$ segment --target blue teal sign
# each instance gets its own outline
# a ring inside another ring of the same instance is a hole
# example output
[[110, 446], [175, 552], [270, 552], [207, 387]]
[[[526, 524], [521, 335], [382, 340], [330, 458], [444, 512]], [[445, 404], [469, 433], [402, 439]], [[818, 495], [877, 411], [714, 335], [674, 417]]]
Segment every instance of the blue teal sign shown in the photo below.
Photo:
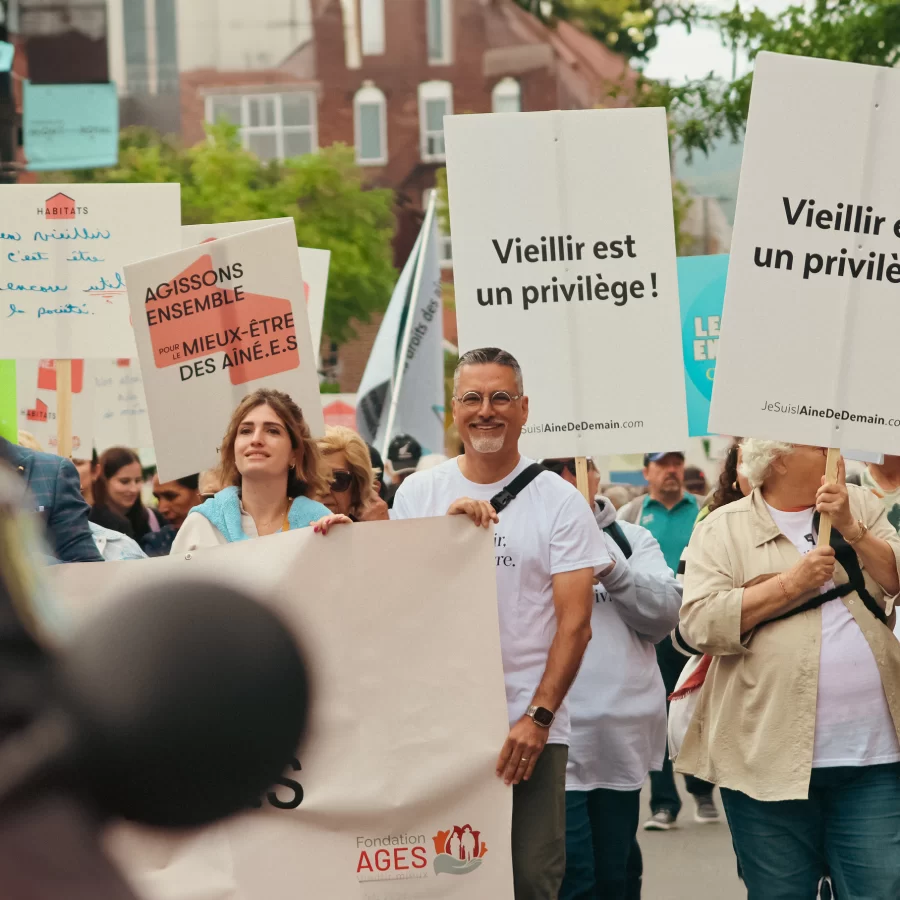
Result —
[[26, 81], [24, 85], [23, 110], [23, 139], [28, 171], [44, 171], [115, 166], [118, 160], [118, 98], [115, 84], [90, 84], [34, 85]]
[[6, 73], [11, 71], [15, 55], [15, 46], [9, 42], [0, 41], [0, 73]]
[[690, 436], [708, 436], [708, 420], [717, 356], [718, 343], [725, 292], [729, 255], [682, 257], [677, 259], [689, 432]]

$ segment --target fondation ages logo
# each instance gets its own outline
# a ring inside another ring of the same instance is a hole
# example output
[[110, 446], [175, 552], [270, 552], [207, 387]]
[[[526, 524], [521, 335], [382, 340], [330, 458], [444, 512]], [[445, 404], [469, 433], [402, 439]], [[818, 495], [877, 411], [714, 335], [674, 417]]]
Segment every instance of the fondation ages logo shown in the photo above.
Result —
[[462, 875], [468, 874], [480, 867], [488, 849], [479, 831], [474, 830], [471, 825], [456, 826], [446, 831], [439, 831], [433, 839], [437, 855], [434, 860], [434, 869], [437, 874]]

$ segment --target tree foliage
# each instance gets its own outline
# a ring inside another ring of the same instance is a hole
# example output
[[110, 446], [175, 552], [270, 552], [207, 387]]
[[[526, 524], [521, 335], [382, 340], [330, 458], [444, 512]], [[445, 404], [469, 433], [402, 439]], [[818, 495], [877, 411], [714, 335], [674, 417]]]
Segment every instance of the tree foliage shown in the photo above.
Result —
[[394, 227], [392, 191], [366, 189], [352, 149], [338, 144], [317, 153], [280, 162], [264, 162], [242, 148], [236, 127], [225, 123], [209, 126], [209, 140], [187, 149], [149, 129], [129, 128], [121, 132], [119, 161], [116, 167], [47, 175], [46, 181], [122, 183], [149, 182], [181, 182], [183, 224], [200, 224], [293, 216], [299, 245], [332, 251], [323, 333], [339, 344], [354, 336], [353, 321], [365, 322], [386, 308], [396, 279], [392, 246]]

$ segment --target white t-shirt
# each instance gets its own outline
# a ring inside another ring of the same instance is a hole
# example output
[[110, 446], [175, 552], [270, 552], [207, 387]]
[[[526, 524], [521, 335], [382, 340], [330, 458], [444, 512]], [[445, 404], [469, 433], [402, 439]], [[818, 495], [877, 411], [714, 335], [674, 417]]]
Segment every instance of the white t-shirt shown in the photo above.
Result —
[[[500, 515], [495, 531], [497, 590], [501, 648], [510, 724], [519, 720], [531, 703], [546, 667], [549, 650], [557, 630], [551, 576], [584, 568], [603, 569], [612, 562], [589, 505], [575, 488], [553, 473], [544, 472], [534, 479]], [[462, 497], [488, 501], [534, 461], [521, 456], [518, 466], [500, 483], [474, 484], [462, 475], [456, 458], [405, 479], [395, 497], [391, 518], [403, 519], [444, 516], [453, 502]], [[558, 709], [549, 737], [549, 743], [568, 744], [570, 727], [566, 702]]]
[[[900, 761], [900, 748], [874, 656], [861, 630], [841, 598], [836, 598], [822, 605], [822, 634], [818, 686], [813, 768], [878, 765]], [[780, 511], [768, 506], [770, 514], [782, 533], [789, 538], [801, 554], [805, 555], [817, 545], [813, 530], [813, 508], [795, 512]], [[834, 587], [832, 581], [820, 589], [824, 592]]]

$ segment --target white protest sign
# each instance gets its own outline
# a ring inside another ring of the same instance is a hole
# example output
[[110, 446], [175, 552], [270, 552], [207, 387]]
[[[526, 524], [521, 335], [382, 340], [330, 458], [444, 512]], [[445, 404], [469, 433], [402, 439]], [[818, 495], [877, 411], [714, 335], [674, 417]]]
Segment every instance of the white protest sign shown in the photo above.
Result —
[[687, 427], [666, 120], [662, 109], [547, 112], [447, 117], [445, 125], [455, 287], [460, 351], [492, 345], [509, 351], [521, 362], [531, 413], [520, 446], [534, 457], [626, 453], [685, 446]]
[[125, 602], [129, 586], [153, 584], [160, 575], [187, 575], [245, 588], [275, 609], [301, 641], [309, 657], [315, 687], [308, 738], [279, 784], [261, 800], [261, 810], [202, 831], [179, 835], [122, 828], [110, 837], [110, 848], [138, 893], [147, 900], [215, 900], [235, 897], [296, 900], [299, 896], [332, 900], [513, 900], [510, 842], [512, 792], [493, 774], [496, 758], [508, 733], [507, 713], [496, 610], [494, 555], [490, 533], [446, 517], [412, 522], [358, 524], [335, 529], [326, 538], [305, 529], [192, 553], [189, 560], [173, 557], [90, 566], [57, 566], [48, 572], [54, 596], [65, 598], [67, 616], [86, 622], [111, 602]]
[[[55, 360], [50, 359], [16, 361], [16, 387], [19, 429], [30, 432], [46, 452], [57, 453], [57, 404]], [[72, 454], [77, 458], [91, 459], [94, 437], [94, 423], [95, 391], [86, 360], [72, 360]]]
[[287, 392], [300, 405], [314, 437], [324, 433], [315, 354], [310, 341], [302, 277], [292, 224], [283, 223], [221, 239], [126, 267], [136, 338], [160, 479], [165, 482], [216, 466], [219, 445], [234, 409], [244, 396], [263, 386]]
[[860, 451], [900, 453], [900, 395], [897, 390], [896, 345], [900, 327], [900, 181], [897, 177], [897, 148], [900, 143], [900, 72], [890, 69], [764, 53], [757, 58], [749, 113], [710, 418], [711, 430], [826, 447], [852, 447]]
[[180, 246], [180, 184], [65, 184], [61, 185], [0, 185], [0, 358], [106, 358], [134, 356], [135, 347], [124, 278], [124, 265], [175, 250]]
[[[318, 354], [321, 344], [323, 321], [331, 253], [327, 250], [298, 247], [304, 282], [310, 329], [313, 346]], [[237, 234], [278, 223], [288, 222], [294, 225], [294, 220], [288, 216], [281, 218], [182, 226], [182, 239], [184, 247], [194, 246], [212, 240]]]
[[94, 442], [99, 454], [113, 446], [124, 446], [132, 448], [151, 448], [153, 443], [141, 370], [137, 360], [121, 359], [117, 360], [88, 360], [87, 371], [94, 388]]

